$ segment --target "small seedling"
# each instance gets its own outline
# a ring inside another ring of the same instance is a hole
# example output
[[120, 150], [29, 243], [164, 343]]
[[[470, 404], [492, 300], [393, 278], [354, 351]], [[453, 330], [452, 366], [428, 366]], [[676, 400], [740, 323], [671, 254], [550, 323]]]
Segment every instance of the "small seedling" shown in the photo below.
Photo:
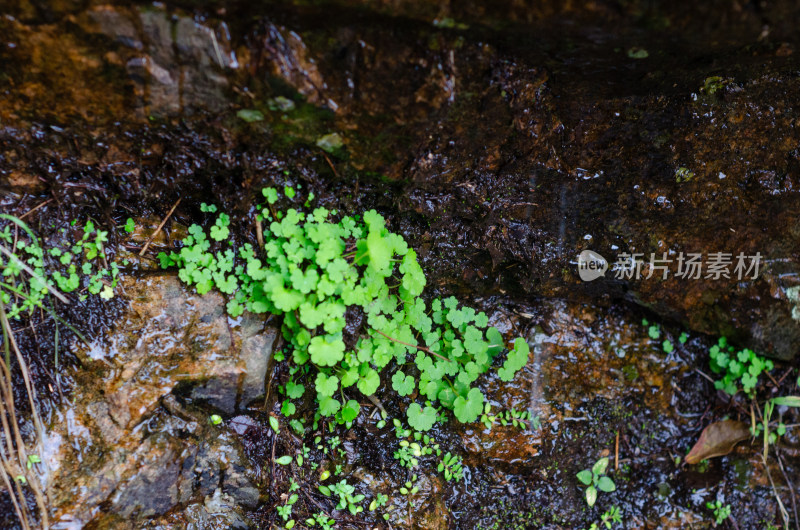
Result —
[[524, 430], [529, 427], [533, 430], [540, 428], [540, 420], [538, 416], [532, 418], [529, 411], [518, 411], [515, 409], [509, 409], [496, 414], [492, 414], [491, 404], [486, 403], [483, 414], [481, 416], [480, 420], [487, 429], [491, 430], [495, 423], [499, 423], [503, 426], [511, 425], [520, 429]]
[[719, 525], [731, 516], [731, 505], [723, 505], [722, 501], [717, 500], [713, 502], [707, 502], [706, 507], [711, 510], [712, 510], [715, 518], [715, 525]]
[[590, 530], [600, 530], [602, 525], [608, 530], [610, 530], [614, 525], [622, 522], [622, 518], [620, 508], [616, 506], [612, 506], [602, 514], [600, 523], [593, 523], [589, 529]]
[[[108, 231], [101, 230], [89, 219], [81, 229], [74, 230], [61, 229], [61, 235], [48, 245], [45, 251], [35, 233], [21, 219], [5, 214], [0, 214], [0, 222], [9, 222], [0, 231], [0, 240], [7, 244], [0, 246], [0, 266], [2, 273], [0, 284], [0, 300], [9, 318], [18, 320], [38, 309], [49, 313], [60, 320], [47, 303], [49, 293], [66, 302], [60, 292], [67, 293], [74, 292], [83, 286], [87, 294], [98, 295], [103, 299], [111, 299], [119, 279], [119, 265], [109, 259], [105, 251], [105, 245], [108, 241]], [[80, 293], [79, 298], [82, 302], [89, 295]], [[19, 235], [12, 237], [12, 224]]]
[[281, 516], [283, 520], [287, 522], [286, 527], [290, 528], [294, 526], [294, 520], [291, 521], [291, 526], [289, 526], [289, 520], [291, 516], [292, 512], [293, 506], [299, 498], [299, 494], [293, 493], [288, 498], [285, 505], [277, 507], [277, 513]]
[[323, 512], [319, 512], [315, 514], [313, 518], [309, 518], [305, 521], [308, 526], [313, 527], [318, 524], [322, 530], [331, 530], [336, 523], [334, 519], [330, 518]]
[[32, 469], [32, 468], [35, 464], [39, 464], [42, 462], [39, 456], [37, 455], [29, 455], [27, 459], [27, 469]]
[[460, 456], [453, 455], [449, 452], [447, 452], [437, 467], [438, 472], [443, 472], [445, 478], [448, 482], [453, 479], [459, 482], [463, 474], [463, 467], [462, 460]]
[[611, 492], [615, 491], [616, 487], [612, 479], [605, 475], [609, 461], [608, 457], [603, 457], [596, 462], [591, 469], [585, 469], [578, 473], [577, 477], [584, 485], [588, 486], [585, 493], [586, 502], [591, 508], [595, 503], [598, 495], [598, 491]]
[[796, 408], [800, 408], [800, 396], [783, 396], [768, 400], [764, 406], [763, 419], [761, 423], [756, 423], [755, 416], [752, 417], [751, 424], [751, 432], [753, 436], [757, 436], [763, 432], [763, 456], [765, 460], [768, 454], [769, 446], [777, 441], [777, 438], [784, 435], [786, 431], [786, 426], [781, 420], [774, 431], [770, 432], [770, 422], [775, 406], [784, 406]]
[[378, 493], [375, 499], [372, 500], [369, 506], [369, 511], [374, 511], [379, 508], [385, 505], [388, 501], [388, 496], [384, 495], [385, 494]]
[[215, 425], [219, 425], [221, 424], [223, 420], [219, 415], [214, 414], [209, 417], [210, 424]]

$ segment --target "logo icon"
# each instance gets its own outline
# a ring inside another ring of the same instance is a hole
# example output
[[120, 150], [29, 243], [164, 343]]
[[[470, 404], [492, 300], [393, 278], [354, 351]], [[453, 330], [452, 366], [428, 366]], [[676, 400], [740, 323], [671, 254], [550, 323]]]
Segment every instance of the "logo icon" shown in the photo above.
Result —
[[608, 269], [608, 262], [602, 255], [590, 250], [583, 250], [578, 257], [578, 270], [580, 278], [584, 281], [591, 281], [603, 276]]

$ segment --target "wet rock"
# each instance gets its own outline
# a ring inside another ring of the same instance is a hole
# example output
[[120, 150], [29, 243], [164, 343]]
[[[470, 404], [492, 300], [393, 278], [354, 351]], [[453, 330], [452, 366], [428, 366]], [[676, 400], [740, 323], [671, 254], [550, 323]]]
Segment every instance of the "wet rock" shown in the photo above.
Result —
[[[101, 182], [110, 171], [128, 193], [144, 189], [153, 167], [181, 167], [180, 174], [216, 173], [221, 181], [241, 181], [241, 160], [254, 160], [246, 130], [241, 152], [235, 152], [237, 129], [225, 129], [225, 113], [233, 104], [270, 114], [263, 102], [281, 93], [334, 111], [308, 120], [309, 108], [283, 112], [253, 127], [259, 138], [287, 128], [309, 145], [325, 135], [339, 134], [348, 156], [341, 163], [406, 183], [388, 192], [380, 186], [367, 201], [382, 201], [394, 208], [423, 260], [450, 290], [467, 283], [484, 292], [522, 288], [521, 296], [578, 297], [592, 302], [606, 297], [638, 304], [701, 332], [723, 335], [779, 358], [792, 358], [800, 332], [787, 291], [795, 284], [799, 230], [794, 229], [800, 208], [796, 127], [791, 109], [800, 88], [794, 76], [798, 60], [789, 23], [773, 23], [763, 38], [761, 19], [717, 2], [705, 7], [720, 24], [698, 29], [699, 17], [687, 17], [681, 8], [654, 7], [663, 35], [656, 37], [632, 9], [570, 8], [568, 16], [559, 5], [490, 8], [479, 1], [466, 5], [374, 4], [353, 18], [352, 2], [336, 2], [333, 7], [275, 7], [243, 22], [231, 40], [226, 22], [211, 16], [201, 23], [182, 11], [97, 6], [56, 16], [37, 26], [10, 17], [0, 21], [6, 36], [10, 83], [0, 109], [9, 148], [0, 163], [2, 178], [17, 174], [66, 179], [80, 173]], [[612, 260], [623, 252], [659, 257], [691, 252], [761, 253], [765, 263], [758, 278], [676, 279], [607, 277], [585, 285], [578, 278], [573, 261], [587, 247]], [[201, 110], [217, 112], [194, 141], [165, 152], [138, 132], [122, 135], [110, 124], [158, 116], [195, 115]], [[58, 128], [60, 143], [48, 138], [28, 160], [29, 137], [42, 138], [30, 121], [44, 121]], [[96, 123], [111, 146], [63, 126]], [[633, 43], [649, 51], [646, 60], [623, 54]], [[705, 80], [715, 76], [724, 80], [712, 93]], [[778, 4], [765, 8], [769, 13], [794, 12]], [[305, 165], [294, 150], [286, 166]], [[592, 18], [592, 29], [572, 22]]]
[[176, 505], [178, 501], [178, 483], [180, 466], [171, 450], [164, 450], [158, 447], [153, 442], [144, 444], [143, 448], [147, 456], [139, 459], [141, 469], [125, 484], [117, 487], [117, 493], [112, 499], [113, 510], [122, 517], [127, 519], [135, 514], [137, 518], [148, 518], [157, 515], [161, 515]]
[[202, 505], [197, 504], [191, 505], [187, 508], [185, 519], [189, 525], [197, 525], [197, 528], [220, 528], [243, 529], [252, 527], [234, 508], [235, 504], [234, 499], [217, 489], [213, 495], [208, 495]]
[[[242, 509], [253, 509], [261, 496], [242, 458], [238, 444], [227, 432], [208, 423], [208, 413], [197, 410], [197, 403], [179, 401], [171, 392], [178, 384], [199, 389], [214, 388], [214, 397], [199, 391], [208, 402], [234, 409], [263, 394], [266, 369], [276, 331], [264, 327], [263, 319], [251, 317], [230, 321], [224, 312], [224, 302], [219, 295], [194, 296], [183, 288], [173, 275], [124, 282], [131, 308], [108, 336], [97, 339], [89, 348], [76, 345], [76, 353], [83, 359], [85, 370], [75, 375], [80, 379], [69, 414], [70, 421], [54, 423], [48, 436], [57, 448], [49, 452], [47, 482], [54, 519], [62, 523], [95, 524], [105, 528], [140, 528], [143, 521], [171, 514], [193, 504], [185, 513], [217, 520], [215, 529], [247, 524]], [[215, 509], [225, 503], [225, 523], [219, 521]], [[108, 510], [96, 511], [101, 504], [108, 505]]]
[[277, 335], [276, 331], [271, 329], [264, 333], [258, 333], [263, 326], [263, 321], [246, 314], [242, 319], [241, 325], [244, 333], [250, 335], [241, 344], [240, 360], [245, 366], [219, 367], [214, 376], [205, 383], [199, 384], [192, 390], [192, 397], [206, 401], [213, 406], [229, 414], [233, 413], [237, 406], [245, 407], [259, 397], [263, 397], [265, 390], [265, 380], [271, 349]]
[[119, 53], [126, 57], [125, 66], [134, 85], [136, 94], [146, 112], [158, 115], [173, 115], [202, 108], [216, 111], [225, 104], [224, 89], [229, 85], [223, 70], [238, 67], [236, 57], [229, 44], [227, 28], [224, 24], [216, 28], [201, 24], [188, 17], [173, 17], [163, 9], [128, 10], [109, 6], [99, 6], [88, 13], [89, 18], [96, 23], [100, 31], [123, 46]]

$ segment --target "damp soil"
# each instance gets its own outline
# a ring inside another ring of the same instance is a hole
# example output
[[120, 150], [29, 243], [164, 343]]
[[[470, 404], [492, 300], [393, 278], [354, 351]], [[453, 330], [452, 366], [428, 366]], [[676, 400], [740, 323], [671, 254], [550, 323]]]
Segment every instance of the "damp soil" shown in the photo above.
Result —
[[[314, 192], [320, 205], [355, 214], [375, 207], [417, 249], [431, 296], [452, 294], [486, 312], [502, 332], [522, 334], [532, 346], [531, 362], [510, 384], [488, 375], [480, 384], [494, 407], [527, 409], [541, 421], [538, 429], [493, 428], [448, 422], [431, 433], [442, 446], [464, 458], [466, 476], [456, 484], [428, 469], [419, 496], [393, 513], [391, 528], [588, 528], [610, 505], [620, 506], [625, 528], [712, 527], [706, 502], [720, 498], [733, 508], [727, 528], [764, 528], [782, 523], [772, 480], [790, 513], [800, 461], [800, 436], [790, 428], [782, 442], [784, 472], [772, 463], [768, 477], [755, 444], [743, 443], [730, 455], [691, 467], [682, 460], [706, 425], [725, 416], [748, 420], [749, 409], [716, 390], [708, 380], [708, 349], [721, 334], [778, 358], [775, 381], [758, 389], [763, 397], [796, 393], [798, 329], [784, 291], [796, 282], [800, 207], [796, 98], [800, 96], [795, 28], [800, 14], [789, 2], [761, 3], [559, 2], [261, 2], [125, 2], [12, 0], [0, 22], [0, 175], [2, 212], [22, 216], [46, 243], [75, 219], [91, 219], [110, 230], [110, 257], [135, 253], [141, 244], [120, 229], [129, 216], [149, 234], [180, 198], [153, 251], [175, 245], [184, 227], [202, 220], [200, 202], [212, 202], [231, 215], [234, 244], [256, 243], [253, 219], [261, 187], [290, 185]], [[730, 252], [763, 252], [774, 264], [759, 281], [699, 283], [602, 281], [582, 285], [572, 263], [581, 248], [622, 248], [646, 253], [714, 248], [724, 240]], [[245, 515], [257, 529], [276, 523], [275, 504], [288, 489], [290, 473], [271, 464], [273, 454], [292, 454], [306, 443], [286, 430], [274, 437], [267, 419], [281, 410], [275, 397], [265, 403], [226, 411], [223, 425], [242, 452], [259, 494]], [[88, 379], [72, 333], [39, 314], [14, 332], [38, 390], [42, 416], [56, 419]], [[335, 430], [347, 455], [336, 461], [312, 447], [310, 460], [341, 465], [362, 492], [394, 494], [409, 475], [395, 460], [395, 431], [362, 417], [350, 431]], [[57, 309], [61, 317], [90, 340], [116, 334], [130, 304], [124, 295], [113, 301], [88, 300]], [[587, 508], [574, 475], [604, 455], [611, 459], [617, 491], [602, 495], [597, 509]], [[310, 513], [334, 507], [304, 476], [297, 512]], [[176, 502], [153, 519], [136, 520], [139, 527], [182, 527], [186, 503]], [[203, 418], [220, 410], [179, 384], [172, 393], [182, 405]], [[397, 397], [384, 382], [377, 395], [391, 416], [404, 417], [408, 400]], [[340, 513], [339, 528], [360, 528], [387, 525], [374, 515]], [[145, 281], [161, 274], [147, 257], [122, 271], [130, 281]], [[108, 504], [102, 504], [92, 528], [126, 527]], [[677, 348], [667, 354], [641, 321], [656, 323]], [[286, 382], [288, 368], [274, 362], [265, 377], [274, 388]], [[0, 491], [0, 527], [15, 528], [9, 499]], [[344, 138], [344, 148], [322, 150], [317, 140], [333, 132]], [[676, 182], [677, 167], [691, 167], [693, 180]], [[17, 380], [17, 409], [27, 415], [22, 383]], [[248, 123], [236, 113], [256, 109], [262, 118]], [[704, 86], [713, 75], [724, 81], [713, 95]], [[797, 424], [796, 412], [785, 410], [784, 422]], [[676, 338], [686, 330], [692, 338], [680, 347]], [[33, 436], [32, 424], [23, 422], [23, 435]], [[314, 415], [310, 402], [298, 414]]]

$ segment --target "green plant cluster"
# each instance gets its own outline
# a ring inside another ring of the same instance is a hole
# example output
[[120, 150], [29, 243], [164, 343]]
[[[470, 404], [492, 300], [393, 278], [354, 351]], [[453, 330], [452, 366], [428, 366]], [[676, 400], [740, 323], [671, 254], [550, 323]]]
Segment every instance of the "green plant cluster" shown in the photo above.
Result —
[[[483, 411], [484, 395], [474, 384], [479, 376], [487, 372], [496, 356], [506, 349], [503, 337], [495, 327], [489, 327], [486, 314], [459, 305], [455, 298], [434, 299], [429, 307], [421, 297], [426, 280], [415, 253], [401, 236], [388, 230], [384, 218], [372, 209], [359, 217], [339, 214], [319, 206], [309, 213], [292, 207], [279, 212], [273, 209], [280, 199], [277, 189], [264, 188], [259, 222], [264, 222], [263, 249], [247, 243], [234, 253], [229, 238], [230, 217], [219, 213], [207, 233], [199, 224], [192, 225], [179, 251], [158, 254], [163, 267], [178, 266], [180, 279], [196, 288], [201, 295], [215, 287], [230, 297], [226, 310], [234, 318], [247, 310], [254, 313], [270, 313], [283, 316], [282, 333], [287, 342], [292, 381], [286, 385], [290, 399], [300, 399], [310, 387], [315, 394], [319, 413], [346, 425], [357, 417], [361, 408], [350, 387], [369, 397], [381, 386], [381, 375], [393, 365], [397, 367], [390, 378], [393, 388], [403, 396], [418, 393], [429, 401], [424, 407], [414, 402], [408, 409], [409, 422], [418, 430], [429, 430], [440, 416], [437, 407], [449, 409], [462, 422], [473, 422]], [[528, 361], [529, 345], [518, 337], [498, 373], [503, 380], [510, 380]], [[346, 344], [345, 327], [359, 317], [364, 320], [354, 340]], [[303, 200], [293, 188], [284, 188], [285, 200], [298, 202]], [[204, 212], [215, 213], [215, 208], [205, 205]], [[294, 409], [284, 402], [287, 414]]]
[[716, 344], [709, 349], [711, 370], [716, 374], [722, 374], [722, 379], [715, 382], [715, 388], [722, 390], [731, 395], [738, 393], [740, 383], [746, 393], [752, 396], [760, 374], [764, 371], [771, 371], [774, 367], [773, 362], [758, 355], [753, 351], [746, 348], [738, 351], [732, 346], [728, 344], [726, 337], [721, 337]]
[[406, 496], [414, 495], [419, 492], [419, 487], [414, 485], [418, 481], [418, 477], [415, 473], [410, 480], [405, 482], [405, 484], [399, 488], [399, 493]]
[[[323, 441], [322, 436], [315, 436], [314, 441], [317, 453], [312, 454], [312, 449], [304, 444], [292, 454], [285, 454], [275, 458], [274, 463], [285, 468], [290, 475], [288, 491], [282, 496], [283, 504], [276, 506], [277, 515], [281, 517], [285, 529], [293, 528], [296, 524], [295, 506], [300, 497], [296, 492], [304, 486], [294, 477], [306, 477], [305, 486], [313, 485], [319, 493], [334, 500], [336, 510], [347, 511], [354, 517], [363, 512], [366, 495], [356, 492], [356, 488], [344, 476], [344, 464], [347, 454], [341, 446], [341, 439], [336, 435]], [[332, 527], [337, 522], [322, 511], [304, 520], [307, 526], [319, 525], [324, 528]], [[369, 504], [369, 510], [373, 511], [386, 505], [389, 499], [386, 495], [378, 493]], [[315, 481], [312, 474], [322, 465], [330, 469], [322, 469]], [[280, 431], [280, 424], [272, 428], [276, 436]], [[383, 513], [384, 519], [388, 519], [388, 513]], [[333, 478], [329, 484], [325, 482]], [[340, 460], [343, 464], [335, 463]], [[315, 463], [312, 459], [319, 459]], [[309, 467], [312, 473], [308, 472]]]
[[461, 457], [447, 452], [443, 457], [441, 462], [437, 465], [437, 471], [442, 472], [447, 482], [454, 479], [459, 482], [463, 475], [463, 463]]
[[603, 525], [607, 530], [611, 530], [614, 525], [622, 523], [622, 517], [620, 509], [618, 506], [612, 506], [602, 514], [601, 519], [599, 523], [595, 522], [590, 526], [589, 530], [600, 530]]
[[732, 510], [730, 504], [723, 504], [723, 501], [718, 499], [714, 501], [706, 503], [706, 507], [713, 512], [716, 526], [722, 523], [730, 517]]
[[314, 527], [318, 524], [322, 530], [332, 530], [336, 522], [333, 518], [328, 517], [327, 515], [322, 512], [317, 512], [319, 513], [314, 514], [313, 518], [309, 518], [305, 521], [308, 526]]
[[396, 437], [400, 440], [398, 450], [394, 452], [394, 458], [399, 461], [401, 466], [412, 469], [418, 466], [420, 458], [435, 454], [440, 459], [437, 465], [437, 471], [443, 474], [447, 481], [454, 479], [459, 482], [463, 475], [463, 469], [462, 458], [449, 452], [443, 454], [443, 450], [434, 438], [424, 433], [403, 427], [402, 422], [396, 417], [393, 421]]
[[105, 246], [108, 240], [108, 232], [97, 228], [90, 219], [81, 227], [76, 227], [77, 221], [71, 223], [72, 229], [62, 228], [57, 241], [49, 242], [45, 251], [34, 232], [21, 219], [0, 213], [0, 220], [7, 221], [0, 232], [0, 267], [2, 274], [0, 281], [0, 300], [6, 309], [8, 317], [18, 319], [38, 308], [50, 310], [45, 304], [48, 292], [72, 293], [83, 287], [85, 291], [79, 295], [79, 300], [85, 300], [89, 294], [98, 295], [104, 299], [112, 298], [119, 279], [119, 267], [116, 262], [108, 263]]
[[540, 419], [538, 417], [532, 417], [529, 411], [519, 411], [515, 409], [510, 409], [493, 414], [490, 403], [486, 403], [482, 414], [480, 420], [489, 431], [497, 422], [504, 426], [511, 425], [520, 429], [525, 429], [530, 428], [534, 430], [540, 428]]
[[363, 506], [358, 505], [365, 499], [365, 495], [355, 493], [355, 487], [347, 483], [344, 478], [337, 483], [332, 485], [328, 488], [331, 494], [338, 496], [339, 502], [336, 507], [337, 510], [343, 510], [346, 508], [353, 516], [363, 511]]

